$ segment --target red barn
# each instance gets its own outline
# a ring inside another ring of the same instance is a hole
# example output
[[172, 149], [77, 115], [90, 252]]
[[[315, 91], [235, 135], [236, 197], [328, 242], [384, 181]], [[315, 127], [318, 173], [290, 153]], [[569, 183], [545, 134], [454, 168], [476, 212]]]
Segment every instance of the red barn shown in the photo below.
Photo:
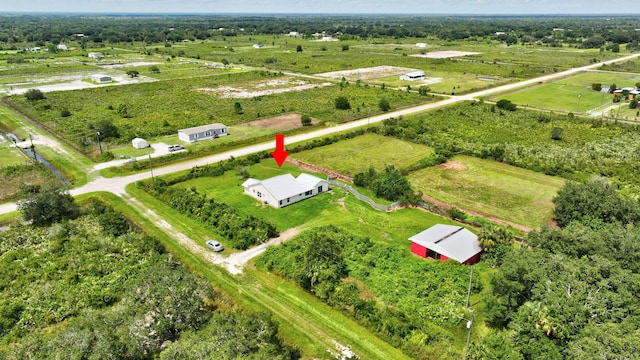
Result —
[[481, 254], [483, 250], [475, 234], [464, 228], [459, 226], [437, 224], [409, 238], [412, 242], [411, 247], [411, 252], [421, 257], [442, 260], [452, 259], [462, 264], [472, 264], [478, 262]]

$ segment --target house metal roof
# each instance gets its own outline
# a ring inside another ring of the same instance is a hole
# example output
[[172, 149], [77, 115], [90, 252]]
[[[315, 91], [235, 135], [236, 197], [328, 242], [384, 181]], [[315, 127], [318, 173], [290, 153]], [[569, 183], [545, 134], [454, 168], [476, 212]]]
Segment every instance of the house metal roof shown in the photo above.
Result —
[[208, 130], [213, 130], [225, 128], [227, 127], [223, 124], [219, 123], [214, 123], [212, 124], [204, 125], [185, 129], [177, 130], [180, 132], [186, 133], [186, 134], [190, 135], [204, 132]]
[[296, 179], [290, 174], [279, 175], [262, 181], [251, 178], [242, 183], [243, 187], [249, 187], [258, 184], [262, 184], [267, 191], [278, 201], [287, 199], [296, 195], [304, 194], [305, 192], [313, 189], [322, 179], [309, 174], [302, 173]]
[[463, 263], [483, 250], [475, 234], [463, 227], [443, 224], [437, 224], [409, 238], [409, 240], [458, 262]]

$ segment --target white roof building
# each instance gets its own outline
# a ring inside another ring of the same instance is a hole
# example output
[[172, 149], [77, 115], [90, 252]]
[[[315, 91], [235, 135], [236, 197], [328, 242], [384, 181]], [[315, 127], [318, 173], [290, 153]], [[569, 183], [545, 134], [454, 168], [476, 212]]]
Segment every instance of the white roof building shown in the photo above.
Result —
[[113, 81], [113, 80], [110, 76], [102, 74], [93, 74], [95, 75], [91, 75], [91, 79], [93, 82], [100, 83], [108, 83]]
[[178, 130], [178, 136], [181, 141], [192, 143], [193, 142], [217, 138], [219, 137], [228, 135], [227, 129], [226, 125], [219, 123], [215, 123], [191, 128], [183, 129]]
[[441, 224], [437, 224], [409, 238], [412, 242], [411, 248], [411, 252], [419, 256], [427, 258], [427, 257], [439, 260], [443, 260], [452, 259], [463, 264], [471, 264], [478, 261], [483, 250], [478, 240], [477, 236], [465, 228], [458, 226]]
[[407, 80], [411, 81], [424, 80], [426, 77], [426, 73], [423, 71], [413, 71], [415, 72], [411, 72], [400, 75], [400, 80]]
[[309, 174], [301, 173], [296, 179], [290, 174], [279, 175], [265, 180], [261, 180], [250, 178], [243, 183], [244, 193], [251, 196], [264, 203], [272, 206], [276, 208], [280, 208], [325, 192], [329, 190], [329, 185], [327, 181]]

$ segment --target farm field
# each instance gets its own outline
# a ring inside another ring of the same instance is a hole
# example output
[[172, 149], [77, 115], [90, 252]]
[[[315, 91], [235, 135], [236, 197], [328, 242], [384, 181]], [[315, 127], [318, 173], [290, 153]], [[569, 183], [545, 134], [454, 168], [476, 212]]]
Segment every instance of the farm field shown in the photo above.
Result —
[[[275, 209], [261, 204], [251, 197], [243, 194], [242, 181], [233, 169], [218, 177], [205, 177], [188, 180], [172, 186], [189, 188], [227, 204], [243, 213], [261, 218], [275, 224], [279, 232], [294, 228], [302, 232], [324, 226], [332, 225], [358, 236], [370, 238], [374, 244], [372, 249], [389, 254], [385, 260], [376, 255], [380, 262], [380, 269], [367, 271], [368, 265], [355, 259], [350, 267], [354, 276], [362, 281], [371, 290], [364, 290], [381, 301], [398, 307], [404, 311], [411, 312], [421, 308], [425, 318], [444, 337], [439, 340], [451, 345], [450, 352], [457, 353], [463, 344], [464, 332], [458, 331], [460, 323], [458, 315], [461, 311], [468, 281], [468, 269], [450, 263], [429, 261], [411, 255], [409, 251], [409, 237], [437, 223], [456, 224], [450, 220], [418, 209], [409, 208], [389, 213], [375, 210], [339, 188], [281, 209]], [[406, 273], [416, 271], [431, 275], [431, 282], [436, 282], [452, 291], [446, 297], [438, 292], [417, 296], [413, 282], [425, 280], [408, 279]], [[280, 168], [270, 158], [248, 168], [249, 175], [260, 179], [284, 173], [298, 174], [300, 170], [287, 164]], [[189, 233], [207, 233], [207, 237], [214, 237], [224, 244], [226, 240], [216, 234], [215, 230], [202, 225], [193, 224], [193, 219], [187, 219], [181, 214], [172, 214], [172, 222], [176, 221], [190, 229]], [[403, 279], [393, 290], [384, 284]], [[157, 208], [161, 211], [171, 211], [165, 204]], [[444, 280], [436, 274], [447, 274]], [[388, 268], [388, 262], [394, 263], [393, 268]]]
[[371, 166], [380, 171], [390, 164], [399, 169], [415, 164], [420, 160], [431, 155], [433, 151], [430, 147], [409, 142], [390, 137], [370, 133], [329, 145], [293, 154], [291, 156], [296, 159], [353, 177], [357, 173], [365, 171]]
[[[57, 92], [47, 93], [45, 99], [33, 102], [22, 96], [11, 96], [9, 101], [28, 115], [77, 145], [82, 150], [89, 153], [98, 149], [88, 125], [106, 121], [113, 123], [118, 129], [118, 138], [102, 139], [106, 142], [129, 143], [134, 137], [153, 138], [159, 136], [176, 134], [177, 130], [213, 122], [221, 122], [229, 126], [289, 113], [307, 114], [321, 122], [333, 123], [346, 121], [378, 112], [380, 98], [385, 98], [393, 108], [433, 101], [431, 97], [425, 97], [417, 94], [349, 84], [342, 88], [334, 85], [328, 86], [322, 81], [285, 76], [263, 71], [234, 73], [228, 72], [213, 76], [146, 83], [116, 87], [112, 86], [67, 92]], [[338, 96], [345, 96], [351, 104], [351, 110], [336, 110], [333, 101]], [[61, 112], [66, 109], [70, 112], [71, 116], [61, 117]], [[295, 97], [286, 91], [292, 87], [295, 91]], [[308, 88], [295, 89], [301, 82]], [[248, 93], [249, 99], [242, 93]]]
[[634, 87], [640, 79], [640, 74], [595, 71], [591, 71], [554, 82], [537, 86], [506, 95], [494, 97], [494, 99], [508, 99], [519, 105], [545, 109], [555, 110], [578, 113], [585, 113], [590, 110], [612, 102], [612, 94], [592, 90], [591, 85], [595, 83], [601, 83], [603, 88], [607, 88], [614, 83], [618, 88], [627, 87]]
[[564, 183], [564, 179], [549, 176], [497, 162], [459, 155], [451, 159], [446, 163], [438, 166], [427, 168], [411, 173], [408, 177], [414, 188], [440, 201], [465, 209], [521, 224], [531, 228], [538, 228], [549, 223], [552, 218], [553, 205], [551, 200]]

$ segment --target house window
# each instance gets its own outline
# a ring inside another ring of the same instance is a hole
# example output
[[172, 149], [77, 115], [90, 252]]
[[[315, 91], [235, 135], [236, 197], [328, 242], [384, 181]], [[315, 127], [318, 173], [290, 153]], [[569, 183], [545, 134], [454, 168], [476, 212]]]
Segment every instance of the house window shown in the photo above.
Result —
[[283, 202], [281, 199], [279, 202], [279, 205], [282, 205], [283, 203]]
[[305, 192], [305, 196], [308, 196], [312, 194], [312, 190], [307, 191]]
[[223, 127], [221, 130], [220, 128], [220, 133], [224, 133], [225, 131], [225, 130]]
[[291, 202], [290, 201], [290, 198], [287, 198], [287, 203]]
[[261, 192], [257, 192], [257, 195], [260, 199], [262, 196]]
[[435, 259], [439, 259], [440, 258], [440, 254], [430, 249], [427, 249], [427, 257]]
[[317, 190], [318, 190], [318, 193], [321, 193], [323, 190], [322, 186], [319, 186]]

